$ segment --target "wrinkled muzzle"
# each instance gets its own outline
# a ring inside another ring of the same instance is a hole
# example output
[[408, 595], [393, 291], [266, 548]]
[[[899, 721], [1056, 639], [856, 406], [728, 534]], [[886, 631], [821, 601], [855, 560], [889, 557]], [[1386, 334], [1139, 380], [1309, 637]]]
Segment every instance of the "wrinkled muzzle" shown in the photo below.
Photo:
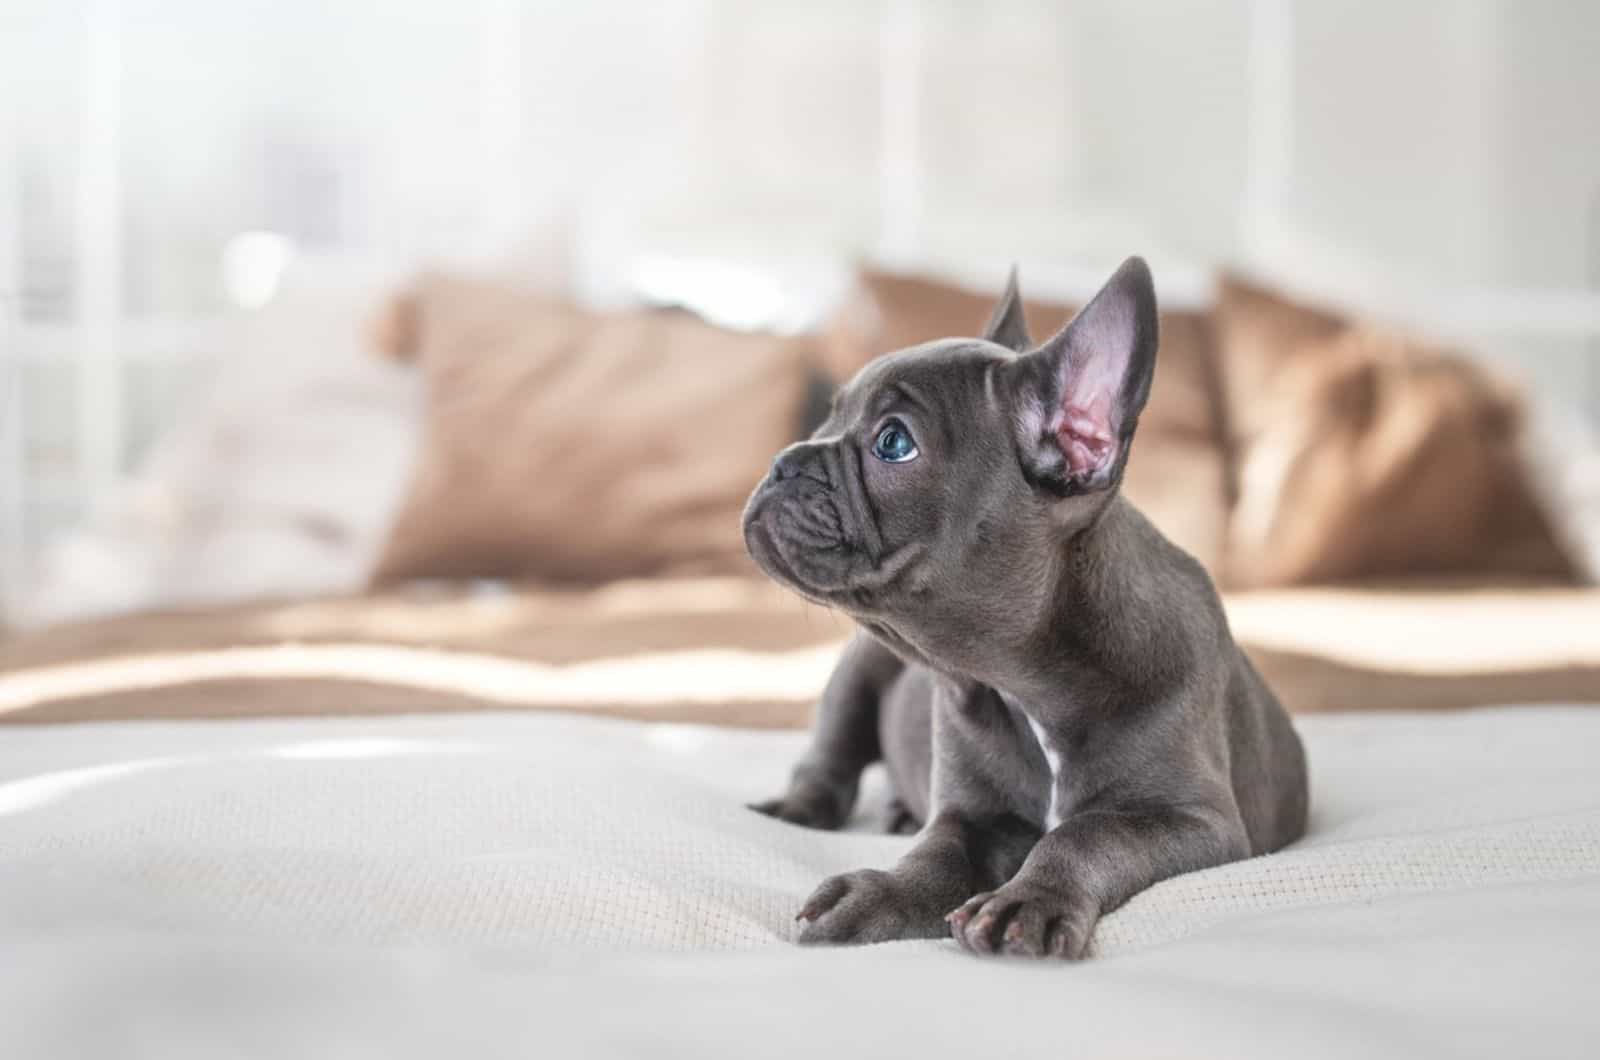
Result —
[[872, 522], [857, 478], [852, 477], [845, 462], [850, 457], [842, 445], [802, 441], [781, 452], [747, 504], [742, 524], [747, 548], [759, 566], [773, 578], [805, 595], [833, 604], [835, 595], [851, 590], [861, 575], [871, 568], [876, 551]]

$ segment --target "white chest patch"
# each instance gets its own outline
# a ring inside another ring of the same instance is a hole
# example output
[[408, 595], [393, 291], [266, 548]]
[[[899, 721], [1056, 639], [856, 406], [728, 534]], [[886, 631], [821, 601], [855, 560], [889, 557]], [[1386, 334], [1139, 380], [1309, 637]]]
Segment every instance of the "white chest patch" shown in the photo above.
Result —
[[1062, 755], [1051, 744], [1041, 726], [1031, 718], [1026, 719], [1047, 761], [1050, 772], [1050, 785], [1049, 798], [1044, 825], [1046, 831], [1052, 830], [1060, 824], [1062, 820], [1059, 807], [1059, 780], [1062, 768]]

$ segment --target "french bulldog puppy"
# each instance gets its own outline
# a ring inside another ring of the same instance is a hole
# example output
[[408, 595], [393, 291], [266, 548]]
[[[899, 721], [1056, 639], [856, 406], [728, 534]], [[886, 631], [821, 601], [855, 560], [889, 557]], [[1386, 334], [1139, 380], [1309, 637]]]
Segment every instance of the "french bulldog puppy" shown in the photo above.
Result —
[[825, 880], [799, 911], [802, 943], [860, 943], [951, 935], [973, 953], [1080, 958], [1099, 918], [1157, 880], [1278, 849], [1304, 833], [1308, 798], [1304, 750], [1283, 708], [1232, 640], [1216, 591], [1201, 565], [1162, 536], [1117, 490], [1150, 388], [1157, 347], [1157, 310], [1150, 271], [1132, 257], [1061, 332], [1035, 348], [1028, 336], [1014, 275], [981, 340], [948, 338], [874, 360], [838, 393], [830, 414], [810, 439], [784, 449], [750, 499], [742, 522], [748, 550], [766, 572], [808, 599], [846, 612], [860, 627], [824, 690], [810, 746], [782, 796], [753, 808], [786, 821], [830, 830], [846, 822], [865, 766], [883, 758], [904, 813], [921, 826], [916, 844], [891, 871], [861, 870]]

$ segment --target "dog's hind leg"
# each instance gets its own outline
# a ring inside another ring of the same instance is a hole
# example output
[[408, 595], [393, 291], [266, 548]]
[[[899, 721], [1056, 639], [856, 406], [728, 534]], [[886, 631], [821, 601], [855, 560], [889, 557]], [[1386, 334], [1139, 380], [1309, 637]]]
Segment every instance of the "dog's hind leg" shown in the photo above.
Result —
[[751, 805], [754, 810], [786, 821], [814, 828], [837, 829], [845, 823], [854, 807], [862, 771], [881, 757], [878, 721], [882, 696], [905, 666], [903, 662], [867, 634], [858, 632], [847, 645], [819, 701], [810, 747], [794, 769], [787, 791], [780, 797]]
[[901, 835], [913, 835], [921, 829], [921, 822], [905, 801], [896, 798], [891, 801], [886, 815], [885, 830], [888, 834]]

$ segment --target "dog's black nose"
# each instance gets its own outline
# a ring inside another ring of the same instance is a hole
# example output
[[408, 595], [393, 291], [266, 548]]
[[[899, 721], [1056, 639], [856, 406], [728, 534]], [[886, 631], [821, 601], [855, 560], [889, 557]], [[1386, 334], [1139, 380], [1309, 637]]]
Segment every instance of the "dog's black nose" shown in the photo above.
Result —
[[830, 483], [825, 456], [826, 446], [813, 441], [796, 442], [787, 447], [774, 458], [770, 473], [770, 480], [775, 483], [797, 478], [807, 477], [826, 487]]
[[781, 481], [801, 476], [804, 457], [792, 449], [785, 449], [774, 458], [770, 473], [774, 481]]

